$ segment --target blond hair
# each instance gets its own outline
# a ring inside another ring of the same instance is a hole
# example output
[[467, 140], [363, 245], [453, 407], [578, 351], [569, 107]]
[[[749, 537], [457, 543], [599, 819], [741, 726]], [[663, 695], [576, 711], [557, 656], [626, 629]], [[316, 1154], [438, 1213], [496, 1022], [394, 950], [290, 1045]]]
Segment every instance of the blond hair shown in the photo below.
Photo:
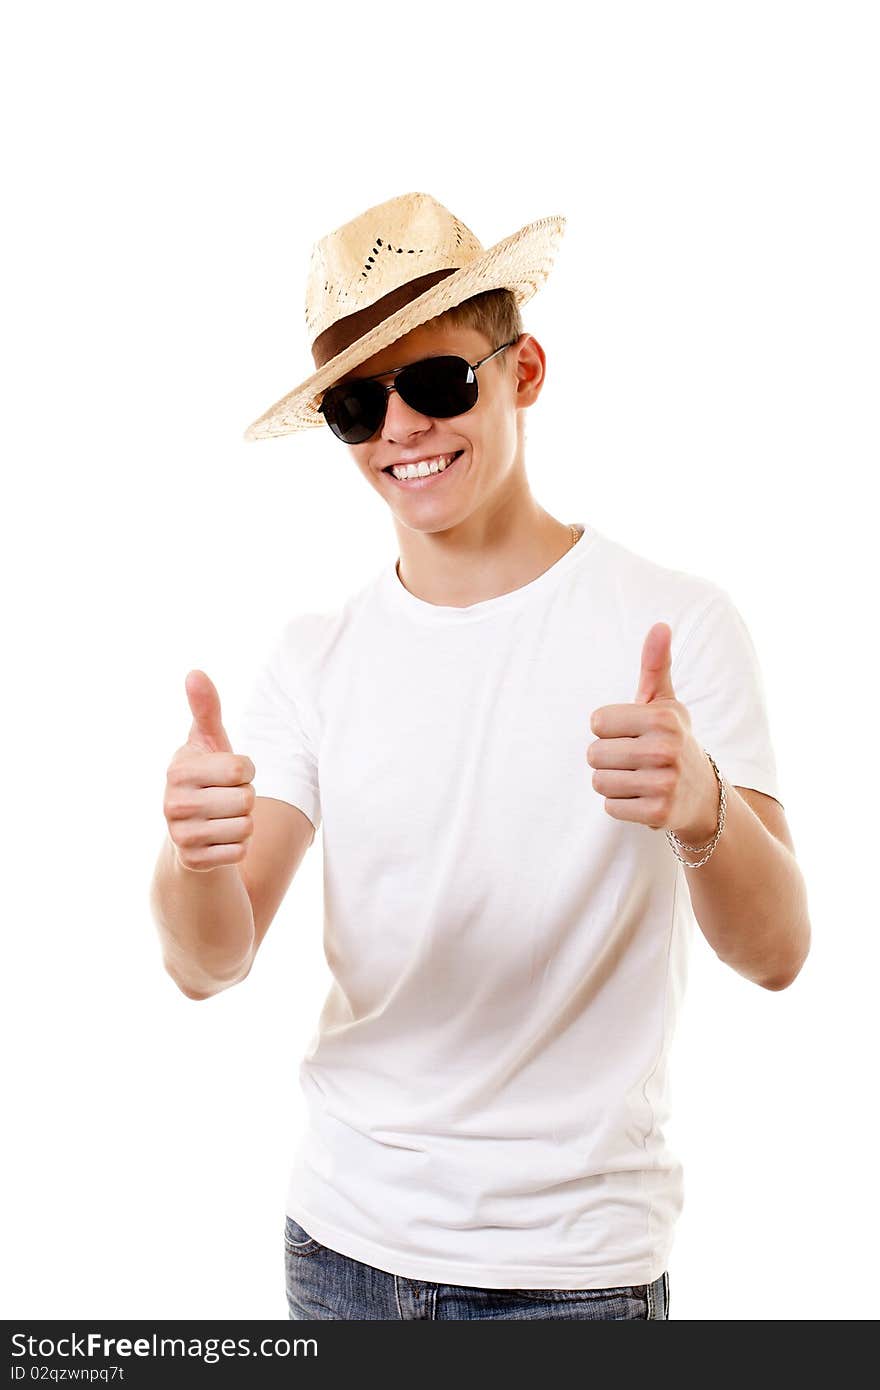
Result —
[[[480, 332], [487, 340], [491, 348], [496, 348], [521, 336], [524, 330], [519, 306], [512, 292], [506, 287], [484, 291], [443, 312], [430, 322], [447, 322], [457, 327], [472, 328]], [[493, 360], [501, 371], [507, 370], [508, 354], [502, 352]]]

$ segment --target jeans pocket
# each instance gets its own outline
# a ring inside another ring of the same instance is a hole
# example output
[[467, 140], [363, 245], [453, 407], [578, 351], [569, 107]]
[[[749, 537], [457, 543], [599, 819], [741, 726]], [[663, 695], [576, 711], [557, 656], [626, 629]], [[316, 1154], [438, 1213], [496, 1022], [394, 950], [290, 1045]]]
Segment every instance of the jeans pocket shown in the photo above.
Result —
[[319, 1242], [315, 1239], [298, 1223], [286, 1214], [284, 1235], [286, 1251], [291, 1255], [302, 1256], [312, 1254], [324, 1248]]
[[486, 1290], [480, 1301], [501, 1310], [497, 1315], [514, 1319], [539, 1318], [598, 1320], [642, 1320], [651, 1316], [647, 1285], [611, 1286], [593, 1289], [550, 1289]]

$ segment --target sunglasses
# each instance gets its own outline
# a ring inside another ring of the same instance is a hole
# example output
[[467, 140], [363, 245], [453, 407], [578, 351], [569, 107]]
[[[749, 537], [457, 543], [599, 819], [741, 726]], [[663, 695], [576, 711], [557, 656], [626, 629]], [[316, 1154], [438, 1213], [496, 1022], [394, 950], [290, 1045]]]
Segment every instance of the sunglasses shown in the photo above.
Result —
[[[478, 400], [477, 368], [519, 340], [515, 338], [473, 364], [458, 355], [441, 355], [427, 358], [369, 377], [357, 378], [332, 386], [324, 393], [318, 409], [335, 435], [347, 445], [359, 444], [372, 438], [381, 427], [385, 418], [389, 393], [395, 389], [407, 405], [422, 414], [438, 418], [448, 418], [460, 415], [472, 409]], [[391, 374], [395, 379], [391, 385], [382, 385], [380, 379]]]

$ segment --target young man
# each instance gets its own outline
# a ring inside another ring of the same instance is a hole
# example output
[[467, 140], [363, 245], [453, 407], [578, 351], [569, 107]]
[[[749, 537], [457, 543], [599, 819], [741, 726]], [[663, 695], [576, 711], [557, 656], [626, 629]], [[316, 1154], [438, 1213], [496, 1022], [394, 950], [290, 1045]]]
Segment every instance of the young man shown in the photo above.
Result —
[[524, 419], [545, 383], [545, 351], [523, 328], [518, 309], [546, 279], [564, 219], [543, 218], [486, 252], [467, 227], [427, 194], [409, 194], [377, 206], [316, 244], [306, 304], [316, 372], [250, 427], [249, 439], [329, 425], [392, 514], [400, 553], [336, 612], [294, 615], [257, 678], [233, 747], [222, 727], [217, 691], [201, 671], [186, 679], [194, 726], [170, 766], [165, 808], [169, 831], [152, 893], [168, 969], [186, 995], [201, 999], [245, 978], [304, 853], [323, 822], [326, 957], [334, 979], [300, 1073], [311, 1117], [290, 1178], [285, 1237], [288, 1304], [291, 1318], [668, 1318], [668, 1260], [682, 1200], [682, 1167], [663, 1139], [669, 1104], [667, 1065], [694, 918], [722, 962], [774, 991], [793, 981], [810, 947], [806, 894], [779, 796], [758, 661], [741, 616], [718, 585], [641, 557], [582, 522], [566, 525], [539, 506], [526, 479]]

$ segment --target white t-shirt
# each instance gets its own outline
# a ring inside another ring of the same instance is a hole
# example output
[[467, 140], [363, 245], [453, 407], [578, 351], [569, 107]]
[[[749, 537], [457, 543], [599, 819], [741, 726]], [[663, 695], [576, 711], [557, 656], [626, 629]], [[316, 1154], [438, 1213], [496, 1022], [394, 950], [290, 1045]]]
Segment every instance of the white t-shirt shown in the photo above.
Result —
[[299, 1073], [310, 1117], [290, 1177], [286, 1211], [322, 1245], [390, 1273], [447, 1284], [501, 1288], [593, 1289], [651, 1282], [666, 1269], [683, 1197], [682, 1166], [663, 1138], [669, 1110], [668, 1053], [685, 984], [693, 914], [685, 875], [662, 830], [609, 817], [586, 758], [593, 709], [635, 699], [645, 636], [657, 620], [672, 626], [672, 687], [690, 712], [693, 732], [728, 781], [779, 797], [759, 663], [743, 620], [724, 590], [709, 580], [653, 563], [590, 527], [558, 562], [519, 589], [463, 608], [430, 604], [407, 591], [391, 561], [337, 612], [301, 614], [289, 621], [255, 682], [233, 745], [255, 762], [255, 793], [297, 805], [324, 834], [324, 949], [333, 980]]

